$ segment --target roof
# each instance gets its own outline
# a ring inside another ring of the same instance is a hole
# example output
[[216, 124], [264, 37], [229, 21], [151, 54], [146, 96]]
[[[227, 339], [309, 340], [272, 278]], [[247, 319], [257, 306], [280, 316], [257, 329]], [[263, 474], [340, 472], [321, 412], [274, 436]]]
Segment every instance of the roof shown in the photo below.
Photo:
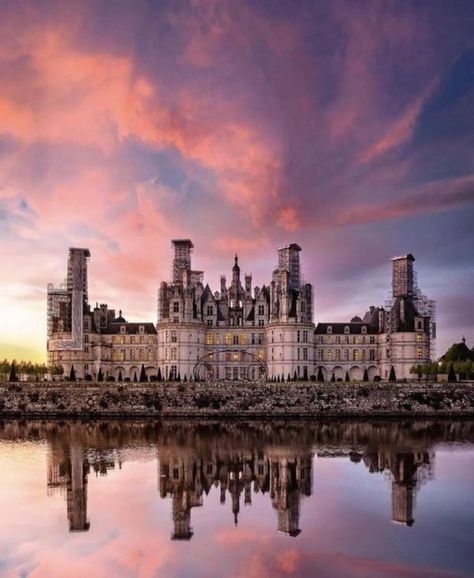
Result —
[[194, 246], [191, 240], [189, 239], [175, 239], [170, 242], [175, 245], [182, 245], [186, 246], [190, 248], [194, 248]]
[[340, 335], [345, 333], [345, 328], [349, 326], [349, 334], [362, 334], [362, 328], [365, 327], [367, 334], [374, 334], [378, 333], [377, 328], [360, 322], [355, 323], [318, 323], [315, 330], [315, 334], [327, 334], [327, 329], [330, 325], [332, 329], [332, 334]]
[[351, 323], [362, 323], [362, 319], [358, 316], [357, 315], [355, 316], [351, 319]]
[[154, 324], [150, 322], [146, 322], [142, 323], [138, 322], [128, 323], [123, 323], [114, 321], [109, 324], [107, 328], [101, 331], [101, 333], [108, 334], [121, 334], [120, 328], [125, 325], [125, 334], [139, 334], [139, 327], [142, 326], [144, 327], [144, 334], [157, 334], [157, 332]]
[[415, 257], [411, 253], [407, 253], [409, 254], [398, 256], [392, 257], [391, 260], [394, 261], [398, 260], [402, 260], [406, 259], [411, 261], [415, 261]]
[[279, 251], [287, 249], [293, 249], [299, 251], [301, 251], [302, 250], [300, 246], [299, 245], [295, 243], [291, 243], [280, 247], [277, 250]]

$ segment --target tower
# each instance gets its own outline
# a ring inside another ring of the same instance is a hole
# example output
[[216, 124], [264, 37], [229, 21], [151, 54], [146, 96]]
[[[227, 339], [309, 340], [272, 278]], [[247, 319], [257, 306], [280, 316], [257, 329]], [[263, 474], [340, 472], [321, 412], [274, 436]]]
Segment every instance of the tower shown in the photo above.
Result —
[[296, 243], [292, 243], [278, 249], [278, 269], [288, 271], [289, 275], [289, 285], [290, 289], [299, 290], [301, 282], [300, 275], [300, 258], [299, 254], [302, 248]]
[[171, 241], [174, 247], [173, 272], [172, 270], [173, 283], [183, 282], [183, 275], [186, 273], [191, 274], [191, 255], [194, 245], [190, 239], [176, 239]]
[[413, 263], [415, 259], [411, 253], [409, 254], [392, 258], [392, 296], [394, 299], [401, 296], [413, 297], [415, 293], [414, 286], [414, 278]]

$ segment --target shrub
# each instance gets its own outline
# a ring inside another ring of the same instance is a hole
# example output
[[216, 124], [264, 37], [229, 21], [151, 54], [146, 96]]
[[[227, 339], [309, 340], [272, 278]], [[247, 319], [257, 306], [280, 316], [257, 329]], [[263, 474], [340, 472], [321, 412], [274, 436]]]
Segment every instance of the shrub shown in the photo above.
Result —
[[104, 397], [102, 397], [99, 403], [99, 406], [104, 409], [108, 407], [108, 400]]

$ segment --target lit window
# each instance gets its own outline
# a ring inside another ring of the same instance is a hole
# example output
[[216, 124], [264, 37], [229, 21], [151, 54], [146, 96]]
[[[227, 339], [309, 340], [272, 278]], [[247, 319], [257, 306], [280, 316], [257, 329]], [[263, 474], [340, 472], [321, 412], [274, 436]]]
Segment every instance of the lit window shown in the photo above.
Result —
[[231, 345], [232, 343], [232, 335], [230, 333], [226, 333], [225, 338], [225, 342], [227, 345]]
[[240, 343], [241, 345], [245, 345], [246, 343], [246, 336], [243, 332], [241, 335], [240, 333]]
[[424, 341], [423, 340], [423, 334], [419, 333], [418, 333], [416, 338], [418, 342]]
[[423, 356], [423, 348], [421, 347], [417, 347], [416, 350], [416, 355], [417, 359], [421, 359]]
[[353, 360], [355, 361], [359, 361], [359, 351], [358, 349], [354, 349], [353, 352]]
[[206, 345], [212, 345], [213, 343], [213, 337], [211, 333], [207, 333], [205, 337], [205, 341]]

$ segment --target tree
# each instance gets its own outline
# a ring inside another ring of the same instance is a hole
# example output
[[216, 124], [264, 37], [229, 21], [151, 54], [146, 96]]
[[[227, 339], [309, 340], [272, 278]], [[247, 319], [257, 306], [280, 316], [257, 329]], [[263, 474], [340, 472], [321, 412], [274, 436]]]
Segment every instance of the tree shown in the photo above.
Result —
[[349, 373], [350, 372], [346, 371], [345, 380], [345, 382], [349, 382], [351, 381], [350, 378]]
[[176, 381], [181, 382], [181, 378], [180, 373], [179, 371], [177, 375]]
[[72, 365], [70, 370], [69, 379], [71, 381], [75, 381], [76, 379], [75, 371], [74, 366], [75, 365]]
[[319, 366], [317, 374], [317, 381], [320, 382], [324, 382], [324, 376], [323, 371], [321, 366]]
[[336, 381], [334, 370], [331, 377], [331, 380], [329, 381], [334, 382]]
[[389, 377], [389, 381], [392, 382], [396, 382], [396, 375], [395, 370], [393, 366], [391, 366]]
[[291, 377], [289, 372], [287, 378], [287, 382], [290, 382], [291, 381]]
[[364, 370], [363, 379], [364, 383], [365, 382], [369, 381], [368, 371], [367, 368]]
[[457, 381], [456, 374], [455, 372], [453, 363], [451, 362], [449, 366], [448, 378], [448, 382], [455, 382]]
[[293, 377], [293, 381], [297, 381], [297, 379], [298, 379], [296, 370], [295, 369]]
[[440, 361], [448, 363], [452, 362], [465, 361], [469, 360], [474, 361], [474, 351], [469, 349], [465, 342], [465, 339], [463, 338], [462, 342], [453, 344], [440, 359]]
[[158, 369], [157, 376], [157, 381], [161, 381], [160, 382], [163, 380], [160, 366]]
[[119, 370], [118, 379], [119, 382], [122, 382], [123, 378], [122, 380], [122, 374], [121, 370]]
[[10, 372], [9, 377], [9, 381], [14, 382], [18, 381], [18, 379], [16, 369], [16, 364], [14, 359], [11, 364]]
[[308, 370], [307, 366], [304, 366], [303, 375], [303, 379], [306, 381], [308, 381]]

